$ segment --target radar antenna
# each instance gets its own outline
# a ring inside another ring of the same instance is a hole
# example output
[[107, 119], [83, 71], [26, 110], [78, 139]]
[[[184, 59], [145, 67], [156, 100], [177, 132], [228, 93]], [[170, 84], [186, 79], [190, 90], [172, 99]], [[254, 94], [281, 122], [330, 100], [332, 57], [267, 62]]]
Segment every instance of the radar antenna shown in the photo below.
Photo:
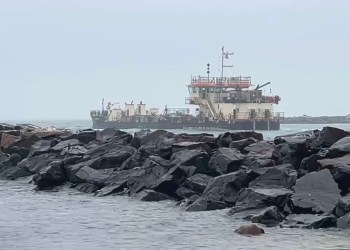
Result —
[[234, 55], [234, 53], [231, 53], [227, 51], [225, 53], [224, 46], [222, 46], [222, 50], [221, 63], [221, 78], [223, 78], [224, 74], [224, 68], [231, 67], [233, 67], [233, 65], [224, 65], [224, 59], [228, 59], [230, 55]]

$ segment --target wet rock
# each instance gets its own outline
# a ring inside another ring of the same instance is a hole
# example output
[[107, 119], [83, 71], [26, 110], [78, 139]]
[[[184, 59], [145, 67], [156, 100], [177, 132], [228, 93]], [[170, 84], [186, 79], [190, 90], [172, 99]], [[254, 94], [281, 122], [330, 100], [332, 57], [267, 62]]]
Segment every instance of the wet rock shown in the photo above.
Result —
[[346, 196], [340, 198], [337, 203], [336, 206], [334, 213], [337, 217], [341, 217], [347, 214], [348, 213], [350, 213], [350, 194]]
[[0, 150], [4, 151], [5, 152], [9, 153], [8, 150], [12, 144], [13, 145], [16, 141], [17, 142], [21, 140], [21, 138], [20, 136], [16, 136], [5, 133], [3, 133], [1, 139], [0, 146]]
[[137, 137], [135, 137], [131, 140], [130, 145], [130, 146], [136, 148], [134, 149], [139, 149], [141, 145], [141, 139]]
[[319, 171], [321, 166], [320, 165], [318, 162], [318, 160], [320, 160], [324, 158], [318, 154], [314, 154], [312, 155], [304, 158], [301, 162], [300, 167], [298, 170], [298, 176], [301, 177], [311, 172], [315, 172]]
[[251, 137], [248, 138], [235, 141], [231, 141], [229, 146], [230, 148], [234, 148], [240, 151], [241, 151], [246, 147], [254, 143], [257, 143], [258, 141], [258, 140]]
[[140, 192], [141, 190], [146, 189], [151, 189], [155, 187], [162, 176], [164, 176], [167, 172], [168, 171], [164, 165], [162, 165], [162, 161], [160, 161], [155, 157], [153, 157], [146, 160], [146, 161], [141, 168], [135, 170], [132, 174], [127, 182], [127, 185], [129, 189], [131, 194]]
[[[255, 159], [247, 166], [250, 166], [250, 169], [259, 169], [263, 168], [272, 167], [276, 165], [275, 161], [271, 159], [259, 159], [255, 160]], [[245, 163], [246, 162], [243, 162], [243, 166]]]
[[235, 205], [230, 212], [232, 214], [245, 210], [257, 209], [266, 207], [275, 206], [281, 211], [283, 210], [285, 206], [290, 200], [290, 198], [293, 193], [291, 190], [284, 188], [245, 188], [240, 191], [239, 196]]
[[141, 145], [145, 145], [151, 142], [164, 138], [173, 138], [176, 136], [172, 133], [164, 130], [155, 130], [155, 131], [148, 133], [140, 138], [141, 140]]
[[227, 207], [226, 203], [221, 201], [215, 200], [213, 200], [207, 197], [201, 197], [199, 198], [186, 208], [186, 211], [190, 212], [203, 211], [208, 211], [224, 209]]
[[333, 169], [337, 167], [335, 166], [342, 165], [350, 165], [350, 154], [348, 154], [346, 155], [341, 157], [329, 159], [326, 159], [318, 160], [318, 164], [319, 164], [321, 169], [323, 169], [327, 168], [328, 169]]
[[86, 144], [92, 141], [96, 140], [96, 131], [92, 130], [82, 130], [84, 131], [79, 131], [77, 134], [77, 139], [81, 142], [85, 144]]
[[[98, 140], [103, 142], [107, 142], [110, 139], [115, 136], [117, 136], [121, 133], [120, 132], [118, 129], [114, 128], [106, 128], [101, 131], [97, 131], [96, 138]], [[124, 135], [124, 132], [123, 133]]]
[[214, 178], [204, 174], [195, 174], [195, 175], [190, 177], [185, 181], [184, 186], [189, 188], [189, 189], [193, 190], [198, 193], [203, 193], [207, 187], [209, 182], [211, 182], [213, 179]]
[[287, 135], [279, 136], [275, 137], [274, 141], [275, 145], [278, 145], [284, 143], [295, 143], [306, 142], [310, 143], [314, 142], [317, 137], [319, 136], [320, 132], [319, 130], [308, 130], [310, 131], [305, 131]]
[[275, 226], [277, 225], [285, 219], [285, 217], [279, 210], [276, 206], [272, 206], [263, 210], [263, 211], [256, 215], [252, 217], [252, 222], [255, 223], [259, 223], [264, 224], [270, 226]]
[[239, 195], [239, 191], [244, 187], [248, 186], [247, 178], [247, 174], [243, 171], [240, 171], [216, 177], [210, 182], [200, 198], [187, 209], [190, 211], [206, 211], [207, 208], [211, 210], [216, 209], [222, 209], [234, 205]]
[[64, 167], [66, 175], [68, 181], [72, 183], [79, 183], [79, 179], [76, 178], [76, 174], [81, 168], [86, 167], [90, 167], [95, 163], [96, 159], [91, 159], [93, 160], [84, 161], [71, 165], [64, 165]]
[[176, 193], [177, 197], [182, 198], [180, 199], [184, 199], [192, 197], [193, 195], [197, 195], [199, 193], [187, 187], [183, 186], [177, 189], [175, 193]]
[[263, 234], [265, 234], [265, 231], [261, 228], [254, 224], [249, 224], [251, 225], [244, 225], [239, 228], [236, 231], [235, 229], [235, 233], [243, 235], [255, 236]]
[[100, 190], [98, 192], [98, 196], [105, 196], [113, 194], [124, 193], [125, 189], [127, 189], [127, 185], [128, 181], [133, 174], [135, 170], [131, 169], [129, 170], [122, 170], [114, 171], [111, 175], [105, 182], [107, 185]]
[[260, 169], [260, 171], [266, 171], [262, 173], [262, 174], [249, 184], [249, 187], [254, 188], [254, 187], [267, 188], [277, 188], [281, 187], [286, 188], [290, 188], [295, 185], [297, 177], [297, 172], [292, 168], [294, 167], [290, 164], [283, 164], [285, 165], [274, 166], [276, 167], [271, 167], [263, 169]]
[[155, 202], [159, 201], [168, 200], [172, 198], [162, 193], [157, 192], [152, 190], [143, 190], [142, 192], [137, 195], [140, 199], [142, 201], [151, 202]]
[[0, 163], [0, 179], [14, 180], [19, 178], [29, 176], [33, 174], [26, 169], [21, 168], [15, 165], [20, 159], [20, 157], [16, 154], [12, 155], [11, 156], [11, 157], [4, 161]]
[[291, 202], [289, 205], [293, 213], [310, 213], [315, 214], [330, 213], [334, 209], [335, 205], [340, 197], [340, 191], [329, 170], [326, 169], [321, 171], [317, 172], [310, 173], [297, 180], [296, 184], [294, 187], [295, 193], [292, 197]]
[[338, 185], [339, 189], [341, 189], [341, 195], [345, 195], [349, 193], [350, 193], [350, 166], [348, 165], [338, 165], [333, 169], [331, 169], [331, 172], [334, 178], [334, 179]]
[[131, 134], [121, 131], [119, 131], [118, 134], [108, 140], [108, 142], [109, 142], [120, 145], [128, 145], [132, 141], [133, 137]]
[[60, 154], [62, 156], [71, 156], [78, 155], [82, 156], [88, 152], [88, 149], [83, 146], [77, 145], [75, 146], [67, 147], [62, 150]]
[[33, 174], [37, 173], [42, 169], [45, 167], [47, 167], [50, 163], [54, 161], [59, 160], [59, 158], [56, 154], [52, 154], [50, 153], [48, 154], [42, 154], [34, 157], [28, 158], [25, 159], [18, 163], [18, 167], [26, 170]]
[[127, 146], [122, 146], [118, 148], [111, 151], [96, 159], [94, 163], [91, 167], [95, 169], [104, 169], [113, 168], [117, 169], [121, 167], [124, 162], [125, 161], [133, 155], [134, 155], [136, 151], [133, 147]]
[[62, 166], [62, 161], [52, 161], [48, 166], [43, 168], [35, 175], [34, 174], [33, 180], [35, 184], [40, 189], [50, 188], [53, 187], [61, 185], [65, 182], [65, 177]]
[[98, 191], [98, 187], [96, 185], [88, 183], [82, 183], [78, 184], [75, 188], [77, 190], [81, 192], [90, 194], [92, 193], [96, 193]]
[[3, 152], [0, 151], [0, 164], [5, 161], [8, 160], [9, 156], [8, 155], [3, 153]]
[[81, 168], [80, 168], [78, 172], [75, 175], [75, 179], [76, 179], [78, 183], [88, 183], [93, 184], [99, 188], [105, 187], [106, 183], [105, 185], [106, 180], [110, 177], [113, 172], [113, 169], [110, 169], [96, 170], [92, 168], [85, 166]]
[[70, 148], [71, 146], [82, 145], [82, 142], [78, 141], [80, 140], [74, 139], [69, 139], [71, 140], [67, 140], [59, 142], [58, 144], [53, 147], [52, 147], [51, 151], [56, 152], [60, 152], [64, 149], [66, 148]]
[[260, 141], [256, 143], [254, 143], [244, 148], [243, 153], [247, 154], [247, 157], [253, 157], [261, 159], [272, 159], [274, 149], [274, 145], [272, 142], [264, 141]]
[[171, 169], [163, 176], [160, 178], [158, 182], [154, 188], [155, 191], [163, 193], [173, 197], [176, 197], [176, 191], [179, 187], [186, 179], [188, 177], [185, 171], [178, 166], [176, 166]]
[[172, 155], [170, 159], [170, 166], [195, 166], [197, 170], [196, 169], [196, 173], [206, 173], [208, 168], [208, 166], [209, 156], [204, 152], [200, 150], [186, 150], [178, 152], [177, 152], [173, 154]]
[[49, 153], [50, 150], [52, 145], [52, 141], [50, 140], [41, 140], [36, 142], [31, 146], [28, 157], [38, 156], [38, 155], [46, 153]]
[[289, 163], [293, 165], [295, 169], [299, 169], [302, 160], [306, 157], [310, 155], [309, 150], [309, 145], [304, 141], [300, 141], [302, 142], [284, 143], [280, 144], [274, 147], [273, 156], [272, 158], [276, 161], [276, 164], [284, 164]]
[[333, 157], [333, 158], [338, 157], [345, 156], [343, 155], [350, 154], [350, 136], [346, 136], [333, 144], [329, 149], [329, 155]]
[[282, 224], [282, 227], [291, 228], [297, 228], [314, 229], [327, 228], [336, 227], [337, 221], [336, 217], [332, 215], [325, 215], [305, 214], [292, 214], [286, 217], [286, 222]]
[[337, 228], [344, 229], [350, 229], [350, 213], [347, 214], [337, 220]]
[[219, 175], [226, 174], [231, 172], [238, 171], [245, 157], [242, 153], [235, 149], [225, 148], [219, 148], [213, 155], [210, 160], [208, 166], [212, 171], [210, 171], [216, 174], [214, 175]]
[[206, 142], [199, 142], [181, 141], [183, 142], [174, 143], [172, 146], [172, 152], [174, 153], [185, 150], [195, 150], [193, 149], [203, 150], [209, 153], [212, 149]]
[[332, 127], [324, 127], [323, 129], [315, 141], [312, 146], [315, 148], [328, 148], [330, 147], [339, 140], [349, 135], [349, 132], [347, 132], [341, 129]]
[[140, 139], [144, 137], [152, 132], [150, 129], [143, 129], [134, 133], [134, 137], [140, 138]]

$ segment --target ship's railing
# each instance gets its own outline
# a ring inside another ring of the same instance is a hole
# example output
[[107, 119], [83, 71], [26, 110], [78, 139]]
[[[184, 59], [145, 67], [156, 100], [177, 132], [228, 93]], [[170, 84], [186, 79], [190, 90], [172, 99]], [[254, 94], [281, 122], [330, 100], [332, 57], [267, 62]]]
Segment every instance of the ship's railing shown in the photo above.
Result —
[[228, 87], [239, 87], [246, 88], [252, 86], [251, 81], [251, 77], [244, 77], [240, 76], [236, 77], [211, 77], [195, 76], [191, 78], [191, 85], [195, 85], [199, 86], [204, 85], [208, 86]]

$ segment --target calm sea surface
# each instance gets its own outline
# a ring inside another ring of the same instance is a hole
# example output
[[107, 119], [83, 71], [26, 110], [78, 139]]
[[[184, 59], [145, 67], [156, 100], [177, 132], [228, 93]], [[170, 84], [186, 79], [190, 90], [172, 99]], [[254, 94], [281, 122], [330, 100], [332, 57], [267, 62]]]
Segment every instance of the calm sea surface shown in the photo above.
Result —
[[[267, 235], [252, 238], [234, 234], [234, 230], [245, 222], [236, 219], [228, 215], [228, 210], [190, 213], [177, 206], [172, 202], [145, 203], [133, 198], [120, 196], [100, 197], [79, 193], [68, 188], [64, 188], [59, 192], [35, 192], [32, 184], [28, 184], [29, 178], [17, 181], [0, 181], [0, 249], [131, 249], [297, 249], [350, 249], [350, 231], [326, 230], [310, 230], [271, 228], [266, 229]], [[91, 127], [90, 121], [33, 121], [29, 122], [43, 127], [54, 126], [58, 128], [78, 129]], [[321, 129], [324, 125], [282, 125], [282, 129], [278, 131], [263, 132], [266, 139], [272, 139], [278, 135], [291, 133], [313, 129]], [[350, 125], [341, 125], [333, 125], [350, 131]], [[180, 132], [195, 133], [204, 131], [185, 130], [172, 132]], [[224, 131], [213, 131], [207, 130], [206, 132], [217, 135]]]

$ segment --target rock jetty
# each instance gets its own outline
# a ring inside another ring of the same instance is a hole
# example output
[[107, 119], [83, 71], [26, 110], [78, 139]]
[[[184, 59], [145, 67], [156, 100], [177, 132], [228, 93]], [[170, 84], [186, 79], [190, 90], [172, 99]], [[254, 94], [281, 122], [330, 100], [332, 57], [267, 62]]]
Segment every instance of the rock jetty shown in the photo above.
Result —
[[111, 128], [100, 131], [88, 129], [74, 132], [67, 130], [48, 130], [29, 125], [14, 126], [0, 123], [0, 179], [14, 180], [24, 177], [32, 176], [31, 180], [38, 190], [50, 189], [65, 185], [85, 193], [92, 193], [97, 196], [118, 195], [130, 195], [144, 201], [174, 200], [187, 211], [204, 211], [222, 209], [229, 209], [232, 216], [269, 226], [312, 228], [312, 229], [335, 227], [343, 229], [350, 229], [350, 132], [327, 126], [321, 131], [317, 130], [277, 137], [272, 141], [264, 141], [262, 134], [252, 131], [228, 132], [216, 137], [210, 134], [176, 134], [162, 130], [141, 130], [133, 135], [126, 132]]

